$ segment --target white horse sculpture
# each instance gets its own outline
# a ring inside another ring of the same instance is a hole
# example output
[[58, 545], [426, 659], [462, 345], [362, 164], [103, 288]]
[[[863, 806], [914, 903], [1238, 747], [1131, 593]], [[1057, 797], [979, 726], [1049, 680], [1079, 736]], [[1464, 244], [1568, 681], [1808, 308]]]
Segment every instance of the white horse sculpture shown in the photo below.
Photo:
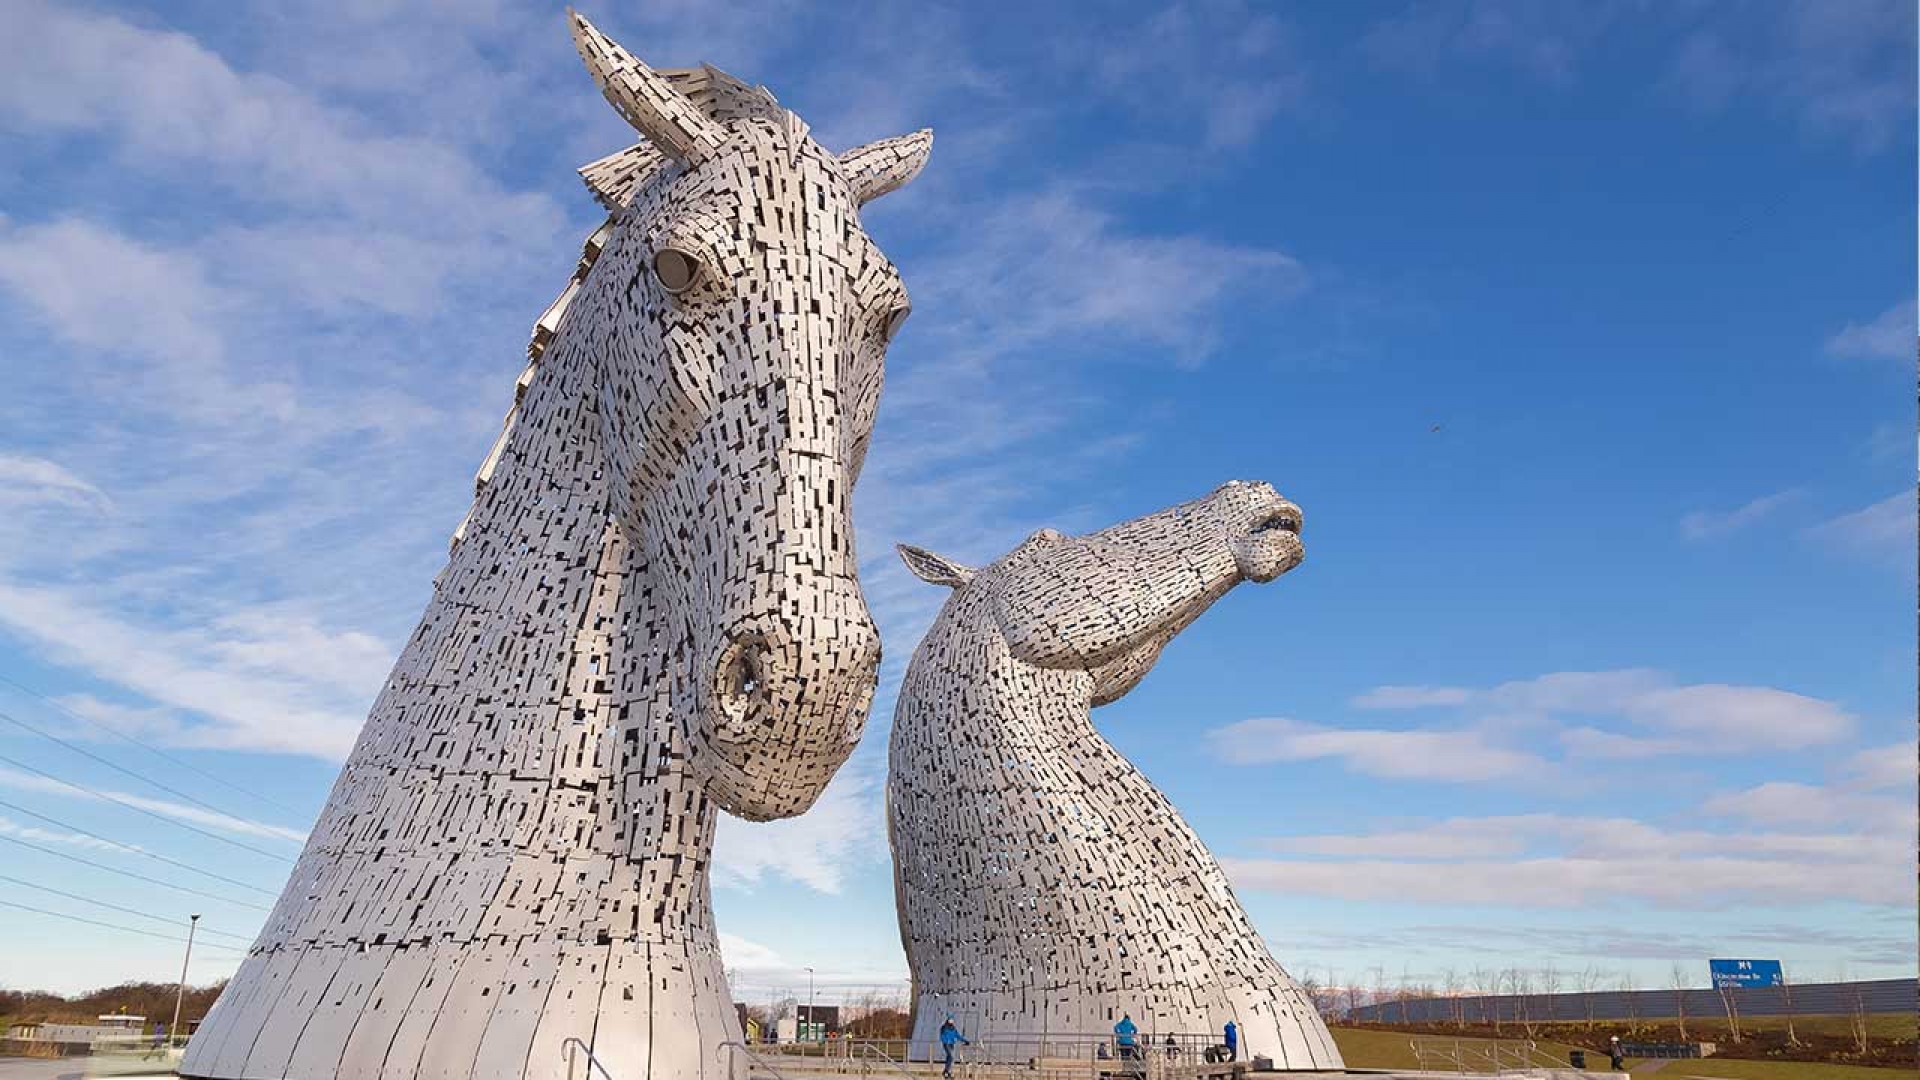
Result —
[[574, 281], [538, 324], [516, 401], [423, 619], [402, 654], [263, 933], [189, 1047], [179, 1072], [194, 1078], [576, 1078], [564, 1051], [585, 1048], [622, 1080], [724, 1076], [732, 1069], [716, 1045], [741, 1038], [713, 928], [707, 870], [718, 809], [759, 820], [806, 811], [856, 744], [874, 688], [880, 643], [856, 577], [849, 502], [873, 424], [887, 342], [908, 308], [899, 276], [862, 230], [857, 208], [914, 177], [931, 147], [927, 131], [832, 155], [768, 94], [711, 68], [655, 72], [574, 15], [575, 43], [606, 96], [647, 141], [581, 170], [612, 216], [590, 239]]
[[1107, 1032], [1129, 1014], [1142, 1033], [1219, 1036], [1228, 1019], [1239, 1027], [1241, 1056], [1266, 1055], [1281, 1069], [1340, 1068], [1342, 1058], [1308, 997], [1268, 953], [1207, 848], [1163, 795], [1093, 728], [1089, 710], [1122, 697], [1142, 679], [1170, 640], [1238, 582], [1268, 582], [1301, 562], [1300, 511], [1264, 484], [1233, 482], [1203, 498], [1076, 539], [1045, 529], [978, 572], [917, 548], [900, 548], [908, 565], [923, 579], [955, 589], [910, 662], [899, 697], [890, 745], [889, 820], [902, 937], [916, 987], [913, 1052], [927, 1053], [942, 1021], [952, 1015], [981, 1056], [1007, 1060], [1044, 1055], [1043, 1037]]

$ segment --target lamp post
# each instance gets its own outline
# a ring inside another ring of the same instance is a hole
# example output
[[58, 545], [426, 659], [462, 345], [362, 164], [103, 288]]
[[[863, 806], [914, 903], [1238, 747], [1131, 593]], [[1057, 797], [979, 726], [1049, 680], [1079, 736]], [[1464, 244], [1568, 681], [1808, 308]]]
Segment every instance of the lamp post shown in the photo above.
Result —
[[175, 1007], [172, 1023], [168, 1030], [168, 1045], [171, 1046], [177, 1043], [185, 987], [191, 955], [192, 944], [200, 913], [190, 915], [189, 935], [187, 940], [181, 975], [177, 990]]
[[805, 970], [809, 973], [809, 989], [807, 1015], [807, 1020], [810, 1030], [816, 1021], [814, 999], [814, 968], [806, 966]]

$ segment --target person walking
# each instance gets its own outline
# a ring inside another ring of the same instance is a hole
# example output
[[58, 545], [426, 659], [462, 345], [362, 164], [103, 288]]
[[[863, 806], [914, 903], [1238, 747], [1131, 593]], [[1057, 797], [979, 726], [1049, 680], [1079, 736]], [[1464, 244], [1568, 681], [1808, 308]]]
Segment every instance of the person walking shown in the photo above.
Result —
[[951, 1080], [954, 1052], [956, 1044], [970, 1044], [970, 1040], [966, 1039], [958, 1030], [951, 1016], [947, 1016], [938, 1032], [944, 1055], [943, 1077], [947, 1080]]
[[1236, 1023], [1230, 1019], [1224, 1024], [1224, 1041], [1227, 1051], [1227, 1058], [1229, 1062], [1237, 1060], [1238, 1030]]
[[1610, 1037], [1609, 1049], [1610, 1069], [1614, 1071], [1624, 1071], [1624, 1056], [1620, 1039], [1617, 1034]]
[[1122, 1018], [1114, 1027], [1115, 1041], [1119, 1057], [1123, 1059], [1138, 1058], [1137, 1034], [1138, 1029], [1129, 1014], [1123, 1014]]

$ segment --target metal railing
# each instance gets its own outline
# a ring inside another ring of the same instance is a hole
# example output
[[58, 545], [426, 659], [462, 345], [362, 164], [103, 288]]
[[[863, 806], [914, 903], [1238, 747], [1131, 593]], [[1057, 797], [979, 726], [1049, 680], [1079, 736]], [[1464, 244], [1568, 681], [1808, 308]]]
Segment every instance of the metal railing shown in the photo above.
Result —
[[1472, 1074], [1498, 1074], [1506, 1071], [1539, 1068], [1567, 1068], [1569, 1064], [1541, 1048], [1533, 1040], [1495, 1040], [1452, 1038], [1441, 1035], [1409, 1039], [1419, 1069]]
[[770, 1062], [745, 1043], [737, 1040], [728, 1040], [715, 1044], [715, 1055], [718, 1059], [724, 1051], [727, 1055], [727, 1072], [729, 1076], [739, 1075], [735, 1066], [740, 1055], [744, 1055], [749, 1063], [748, 1076], [752, 1076], [752, 1067], [760, 1068], [777, 1080], [786, 1080], [783, 1074]]
[[561, 1052], [567, 1063], [567, 1076], [571, 1080], [576, 1059], [575, 1048], [586, 1056], [588, 1063], [587, 1080], [591, 1080], [593, 1068], [598, 1068], [604, 1080], [615, 1080], [612, 1073], [606, 1067], [593, 1053], [591, 1049], [583, 1040], [576, 1036], [569, 1036], [561, 1043]]
[[[1025, 1035], [1017, 1032], [963, 1043], [954, 1048], [953, 1075], [960, 1080], [1169, 1080], [1188, 1080], [1201, 1075], [1222, 1075], [1234, 1069], [1235, 1063], [1224, 1060], [1224, 1048], [1214, 1034], [1160, 1033], [1138, 1035], [1131, 1046], [1122, 1046], [1112, 1034], [1067, 1034]], [[773, 1059], [793, 1073], [834, 1069], [863, 1076], [881, 1075], [900, 1080], [926, 1080], [944, 1065], [944, 1052], [935, 1039], [915, 1044], [906, 1039], [840, 1039], [741, 1047], [759, 1060]]]

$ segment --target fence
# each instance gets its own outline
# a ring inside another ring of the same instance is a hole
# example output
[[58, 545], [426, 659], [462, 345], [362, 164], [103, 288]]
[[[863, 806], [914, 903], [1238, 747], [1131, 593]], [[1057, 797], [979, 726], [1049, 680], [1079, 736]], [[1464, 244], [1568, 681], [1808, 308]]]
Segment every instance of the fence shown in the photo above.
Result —
[[[1660, 1019], [1677, 1017], [1682, 1007], [1688, 1017], [1708, 1017], [1726, 1013], [1721, 990], [1708, 989], [1581, 992], [1577, 993], [1405, 998], [1356, 1007], [1345, 1014], [1348, 1021], [1381, 1023], [1534, 1022]], [[1920, 1009], [1920, 981], [1896, 979], [1728, 989], [1736, 1013], [1744, 1017], [1909, 1013]]]

